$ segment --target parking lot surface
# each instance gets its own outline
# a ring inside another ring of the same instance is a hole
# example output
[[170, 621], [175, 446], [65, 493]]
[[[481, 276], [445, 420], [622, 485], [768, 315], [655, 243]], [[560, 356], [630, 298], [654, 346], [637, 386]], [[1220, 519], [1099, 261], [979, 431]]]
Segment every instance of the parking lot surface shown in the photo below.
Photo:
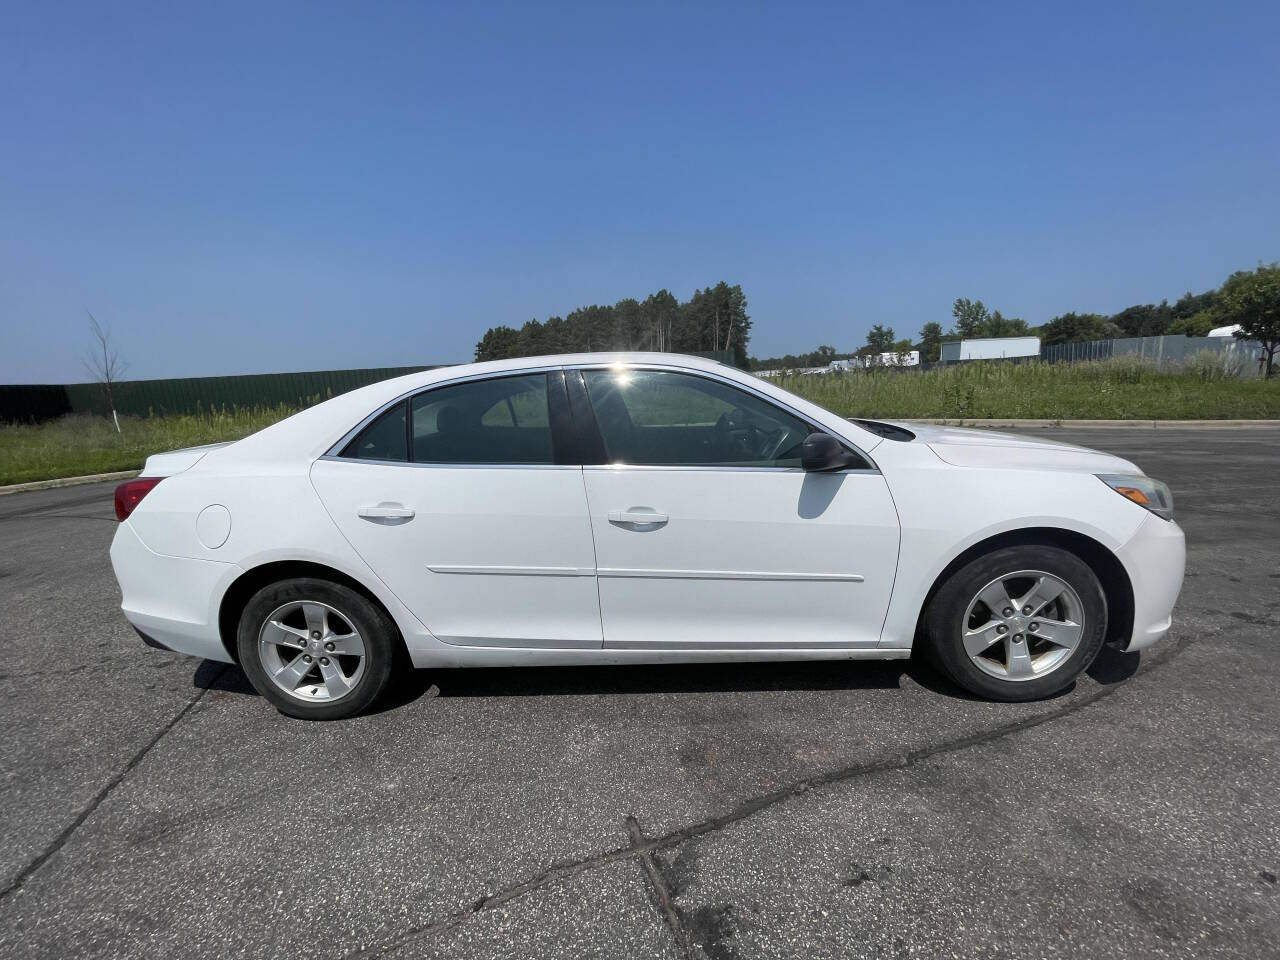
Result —
[[282, 717], [254, 693], [238, 669], [144, 648], [122, 617], [106, 551], [115, 527], [108, 485], [0, 497], [0, 937], [2, 957], [704, 957], [713, 960], [766, 957], [1276, 956], [1280, 938], [1280, 428], [1051, 430], [1047, 435], [1121, 454], [1171, 484], [1188, 541], [1188, 575], [1170, 637], [1141, 656], [1106, 652], [1070, 693], [1051, 701], [1016, 705], [976, 702], [916, 662], [521, 669], [414, 674], [378, 712], [349, 722], [311, 724]]

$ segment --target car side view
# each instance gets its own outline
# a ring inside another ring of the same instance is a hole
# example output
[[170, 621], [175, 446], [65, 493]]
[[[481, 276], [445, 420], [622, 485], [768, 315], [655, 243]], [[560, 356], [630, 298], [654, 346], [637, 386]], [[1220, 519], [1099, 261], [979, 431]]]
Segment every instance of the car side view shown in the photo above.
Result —
[[352, 716], [375, 702], [397, 669], [454, 667], [904, 658], [921, 649], [964, 689], [995, 700], [1031, 700], [1061, 692], [1108, 643], [1125, 650], [1143, 649], [1167, 633], [1183, 576], [1184, 543], [1167, 487], [1124, 459], [1083, 448], [991, 432], [844, 419], [764, 380], [711, 361], [672, 354], [592, 354], [499, 361], [438, 369], [374, 384], [317, 405], [237, 442], [158, 454], [115, 492], [119, 526], [110, 551], [126, 616], [150, 645], [241, 666], [257, 690], [285, 714], [318, 720]]

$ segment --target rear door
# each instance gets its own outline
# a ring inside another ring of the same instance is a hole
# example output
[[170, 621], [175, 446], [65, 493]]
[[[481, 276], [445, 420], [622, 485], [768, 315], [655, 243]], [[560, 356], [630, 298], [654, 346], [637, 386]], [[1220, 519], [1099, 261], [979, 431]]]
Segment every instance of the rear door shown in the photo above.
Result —
[[599, 647], [602, 641], [593, 544], [580, 466], [562, 452], [565, 430], [558, 424], [567, 414], [562, 371], [467, 380], [432, 388], [387, 409], [335, 455], [316, 461], [311, 471], [312, 483], [341, 532], [391, 590], [441, 640], [453, 644], [534, 647]]
[[605, 647], [663, 649], [723, 649], [872, 647], [878, 644], [896, 567], [900, 523], [883, 477], [867, 459], [864, 468], [834, 473], [806, 473], [800, 466], [800, 444], [815, 428], [797, 414], [730, 382], [687, 370], [588, 368], [578, 373], [603, 443], [603, 457], [583, 468], [596, 548]]

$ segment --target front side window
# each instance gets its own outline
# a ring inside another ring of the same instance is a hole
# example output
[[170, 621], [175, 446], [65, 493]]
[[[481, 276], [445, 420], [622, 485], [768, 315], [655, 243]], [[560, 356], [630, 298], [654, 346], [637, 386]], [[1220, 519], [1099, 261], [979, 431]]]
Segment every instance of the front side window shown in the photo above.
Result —
[[412, 458], [414, 462], [439, 463], [552, 464], [554, 460], [548, 403], [547, 376], [540, 374], [466, 382], [429, 391], [412, 398]]
[[747, 466], [800, 467], [803, 441], [812, 430], [805, 421], [754, 395], [715, 380], [677, 371], [621, 370], [584, 370], [587, 390], [610, 462], [642, 465]]

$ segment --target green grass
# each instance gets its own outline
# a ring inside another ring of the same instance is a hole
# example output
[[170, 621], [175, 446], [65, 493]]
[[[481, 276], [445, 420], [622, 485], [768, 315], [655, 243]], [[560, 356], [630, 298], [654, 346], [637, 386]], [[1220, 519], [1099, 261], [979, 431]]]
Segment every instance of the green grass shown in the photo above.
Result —
[[138, 469], [149, 454], [195, 445], [239, 439], [295, 412], [292, 407], [274, 407], [143, 418], [122, 418], [120, 434], [108, 419], [79, 414], [38, 425], [0, 425], [0, 485], [45, 479]]
[[922, 372], [884, 370], [865, 373], [783, 376], [776, 383], [845, 417], [974, 419], [978, 418], [1075, 419], [1280, 419], [1280, 377], [1269, 381], [1223, 376], [1216, 364], [1192, 363], [1178, 372], [1161, 372], [1136, 360], [1120, 359], [1070, 365], [1019, 364], [995, 362], [961, 364]]
[[[895, 371], [782, 377], [781, 385], [842, 415], [887, 418], [1166, 419], [1280, 419], [1280, 377], [1269, 381], [1224, 376], [1217, 360], [1193, 357], [1180, 372], [1160, 372], [1138, 360], [1121, 359], [1071, 365], [1014, 364], [997, 362], [964, 364], [926, 371]], [[122, 419], [119, 435], [107, 419], [78, 415], [36, 426], [0, 425], [0, 485], [52, 478], [137, 469], [150, 453], [243, 437], [296, 411], [283, 405], [271, 408], [241, 409], [176, 416]]]

